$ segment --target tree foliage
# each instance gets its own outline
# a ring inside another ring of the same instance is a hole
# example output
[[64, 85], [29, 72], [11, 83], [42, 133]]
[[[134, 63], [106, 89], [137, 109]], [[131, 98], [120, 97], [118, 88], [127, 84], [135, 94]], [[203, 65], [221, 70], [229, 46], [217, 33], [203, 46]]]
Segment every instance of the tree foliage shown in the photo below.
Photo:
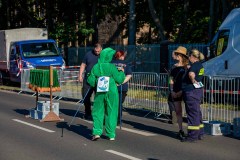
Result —
[[[26, 27], [43, 27], [48, 29], [49, 37], [57, 40], [59, 44], [74, 45], [76, 41], [79, 45], [91, 45], [98, 40], [99, 25], [110, 15], [112, 20], [121, 19], [121, 21], [118, 25], [117, 30], [113, 36], [108, 41], [113, 40], [115, 35], [116, 37], [129, 38], [129, 5], [131, 0], [112, 0], [110, 4], [108, 0], [0, 0], [0, 15], [1, 13], [0, 26], [1, 30]], [[136, 31], [140, 36], [135, 42], [139, 44], [144, 44], [159, 43], [164, 40], [170, 40], [179, 43], [205, 43], [209, 42], [222, 21], [232, 9], [240, 6], [240, 2], [236, 0], [197, 0], [135, 0], [135, 15]], [[144, 26], [148, 26], [148, 30], [143, 32], [141, 31]]]

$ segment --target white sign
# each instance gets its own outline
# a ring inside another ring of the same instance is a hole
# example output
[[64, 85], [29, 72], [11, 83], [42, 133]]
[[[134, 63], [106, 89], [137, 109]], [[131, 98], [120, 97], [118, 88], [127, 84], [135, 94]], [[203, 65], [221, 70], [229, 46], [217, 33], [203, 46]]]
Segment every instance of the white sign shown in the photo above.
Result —
[[97, 88], [97, 92], [108, 92], [109, 90], [109, 83], [110, 77], [103, 76], [98, 78]]

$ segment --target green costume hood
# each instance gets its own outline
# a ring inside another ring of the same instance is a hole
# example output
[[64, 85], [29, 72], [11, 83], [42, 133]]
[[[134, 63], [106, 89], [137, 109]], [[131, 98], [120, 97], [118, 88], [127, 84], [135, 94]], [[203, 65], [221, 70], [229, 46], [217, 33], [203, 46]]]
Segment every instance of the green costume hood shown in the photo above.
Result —
[[111, 62], [113, 57], [116, 52], [116, 51], [111, 48], [106, 48], [102, 50], [100, 54], [100, 59], [99, 57], [98, 63], [110, 63]]
[[99, 69], [101, 74], [105, 72], [103, 72], [103, 66], [101, 65], [105, 63], [109, 63], [111, 62], [113, 57], [116, 52], [116, 51], [111, 48], [106, 48], [101, 51], [99, 59], [97, 64], [99, 64]]
[[110, 77], [110, 83], [112, 87], [110, 87], [110, 90], [112, 90], [112, 88], [117, 90], [116, 83], [119, 84], [120, 84], [124, 81], [125, 77], [125, 76], [124, 72], [118, 71], [117, 67], [113, 64], [111, 63], [112, 59], [115, 54], [116, 51], [114, 49], [110, 48], [106, 48], [101, 51], [100, 56], [98, 60], [98, 63], [94, 65], [91, 71], [87, 81], [93, 87], [95, 87], [97, 83], [99, 77], [104, 76]]

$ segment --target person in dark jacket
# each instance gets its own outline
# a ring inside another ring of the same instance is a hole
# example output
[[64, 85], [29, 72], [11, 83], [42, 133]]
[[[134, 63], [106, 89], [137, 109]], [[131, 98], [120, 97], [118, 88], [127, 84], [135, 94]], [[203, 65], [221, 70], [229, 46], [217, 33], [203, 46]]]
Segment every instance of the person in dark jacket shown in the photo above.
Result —
[[124, 68], [124, 72], [126, 76], [125, 80], [124, 81], [121, 85], [122, 86], [118, 86], [118, 90], [120, 94], [121, 91], [122, 96], [121, 103], [123, 103], [125, 99], [125, 98], [127, 95], [128, 88], [128, 84], [127, 82], [131, 79], [132, 75], [132, 71], [130, 66], [124, 61], [126, 56], [127, 55], [123, 52], [125, 51], [118, 50], [120, 51], [117, 51], [114, 57], [114, 60], [111, 62], [116, 65], [117, 68]]
[[127, 95], [128, 89], [128, 82], [131, 78], [132, 76], [132, 72], [131, 68], [125, 61], [126, 53], [124, 51], [120, 50], [118, 51], [117, 51], [114, 57], [114, 60], [111, 62], [116, 65], [116, 67], [120, 69], [123, 68], [124, 68], [124, 72], [126, 77], [124, 81], [121, 85], [118, 86], [119, 97], [119, 117], [121, 118], [120, 116], [122, 116], [122, 112], [121, 108], [122, 110], [122, 105], [124, 102]]
[[85, 113], [84, 118], [90, 120], [91, 118], [91, 103], [90, 99], [92, 94], [93, 94], [94, 90], [94, 88], [91, 88], [89, 84], [87, 82], [87, 74], [90, 73], [90, 72], [92, 68], [98, 61], [99, 56], [102, 49], [102, 48], [101, 44], [97, 43], [94, 45], [94, 49], [86, 53], [80, 67], [79, 74], [79, 82], [83, 83], [82, 88], [82, 97], [85, 97], [84, 102], [85, 109]]

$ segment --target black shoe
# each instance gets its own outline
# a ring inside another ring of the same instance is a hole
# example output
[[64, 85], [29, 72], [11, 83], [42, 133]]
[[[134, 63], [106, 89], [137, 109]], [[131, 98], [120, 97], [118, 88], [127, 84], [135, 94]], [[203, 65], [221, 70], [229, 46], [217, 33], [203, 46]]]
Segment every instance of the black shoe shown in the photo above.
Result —
[[180, 141], [183, 142], [194, 143], [198, 140], [191, 139], [187, 137], [184, 138]]
[[182, 140], [186, 137], [184, 131], [183, 130], [179, 130], [178, 137], [181, 141]]
[[198, 140], [204, 140], [205, 136], [204, 138], [204, 135], [199, 135], [198, 138]]

